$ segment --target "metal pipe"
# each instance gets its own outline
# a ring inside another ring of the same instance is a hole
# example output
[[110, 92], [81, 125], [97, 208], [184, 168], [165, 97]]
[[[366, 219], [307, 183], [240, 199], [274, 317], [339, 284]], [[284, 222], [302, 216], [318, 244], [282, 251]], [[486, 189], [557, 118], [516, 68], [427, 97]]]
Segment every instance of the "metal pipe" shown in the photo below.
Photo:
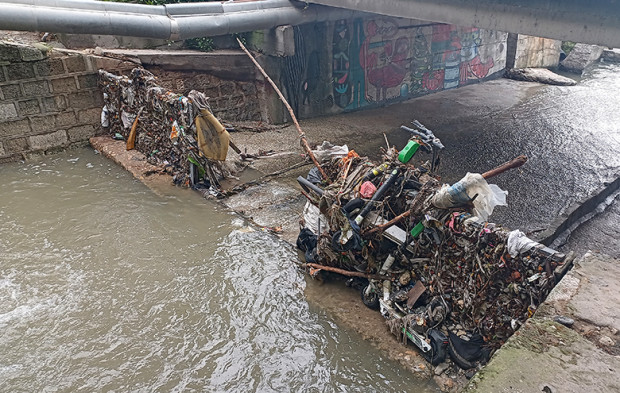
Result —
[[312, 6], [305, 8], [296, 7], [290, 0], [270, 0], [218, 3], [192, 3], [155, 6], [82, 0], [1, 0], [0, 5], [0, 26], [7, 30], [40, 31], [59, 33], [117, 35], [175, 40], [238, 33], [269, 28], [281, 25], [292, 25], [350, 18], [359, 14], [355, 11], [319, 6]]
[[128, 3], [120, 3], [107, 1], [85, 0], [2, 0], [0, 3], [36, 7], [63, 8], [70, 10], [80, 10], [103, 11], [131, 13], [148, 14], [152, 14], [166, 16], [166, 11], [164, 6], [153, 6]]
[[237, 2], [232, 1], [228, 2], [208, 2], [186, 3], [177, 3], [162, 5], [150, 5], [92, 0], [2, 0], [1, 3], [40, 7], [61, 8], [66, 8], [72, 10], [80, 10], [103, 11], [143, 14], [182, 16], [186, 15], [190, 16], [204, 14], [212, 14], [230, 12], [248, 11], [282, 7], [289, 7], [293, 6], [290, 0], [260, 0]]

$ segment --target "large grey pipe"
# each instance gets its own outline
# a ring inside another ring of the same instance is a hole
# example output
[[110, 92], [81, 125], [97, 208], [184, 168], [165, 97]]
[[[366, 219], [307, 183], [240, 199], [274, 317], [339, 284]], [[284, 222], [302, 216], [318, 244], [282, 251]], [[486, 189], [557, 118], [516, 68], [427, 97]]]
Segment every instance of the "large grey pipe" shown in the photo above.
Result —
[[193, 3], [153, 6], [84, 0], [1, 0], [0, 5], [0, 28], [8, 30], [39, 31], [63, 33], [117, 35], [177, 40], [198, 37], [230, 34], [270, 28], [280, 25], [294, 25], [312, 22], [350, 18], [357, 14], [353, 11], [320, 6], [298, 7], [288, 0], [262, 0], [258, 1]]

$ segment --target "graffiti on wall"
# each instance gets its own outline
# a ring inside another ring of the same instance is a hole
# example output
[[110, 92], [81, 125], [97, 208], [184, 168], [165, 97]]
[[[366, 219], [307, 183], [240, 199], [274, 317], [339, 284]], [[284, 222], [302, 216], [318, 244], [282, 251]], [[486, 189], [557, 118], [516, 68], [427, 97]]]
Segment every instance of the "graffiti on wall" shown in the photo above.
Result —
[[398, 26], [394, 19], [386, 18], [367, 21], [365, 30], [366, 36], [359, 50], [359, 59], [361, 67], [364, 71], [365, 81], [366, 101], [377, 102], [394, 98], [394, 87], [400, 96], [400, 87], [408, 71], [409, 61], [409, 37], [399, 34]]
[[333, 105], [346, 110], [355, 109], [365, 106], [440, 90], [454, 88], [487, 77], [495, 64], [493, 57], [481, 58], [480, 47], [484, 44], [480, 29], [474, 28], [461, 28], [450, 25], [439, 24], [416, 26], [406, 25], [411, 21], [392, 18], [383, 17], [372, 19], [356, 19], [352, 21], [340, 20], [334, 24], [331, 59], [331, 76]]
[[343, 20], [338, 20], [334, 27], [332, 58], [332, 67], [333, 89], [334, 103], [341, 108], [345, 108], [351, 100], [351, 93], [352, 87], [350, 83], [350, 70], [349, 47], [351, 41], [347, 21]]
[[485, 78], [494, 64], [493, 58], [482, 60], [479, 54], [479, 46], [481, 45], [480, 30], [476, 28], [470, 28], [460, 29], [455, 26], [439, 24], [433, 26], [431, 49], [433, 55], [432, 70], [423, 76], [423, 86], [426, 90], [433, 91], [454, 88], [466, 84], [470, 81]]

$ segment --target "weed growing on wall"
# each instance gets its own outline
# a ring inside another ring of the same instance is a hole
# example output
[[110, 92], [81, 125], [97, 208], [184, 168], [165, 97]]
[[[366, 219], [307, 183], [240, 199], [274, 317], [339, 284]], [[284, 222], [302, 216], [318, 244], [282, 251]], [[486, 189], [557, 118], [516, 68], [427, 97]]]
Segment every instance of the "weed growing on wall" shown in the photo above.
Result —
[[192, 49], [201, 51], [205, 52], [209, 52], [214, 51], [215, 47], [212, 39], [207, 37], [200, 37], [196, 38], [186, 39], [184, 42], [185, 48]]

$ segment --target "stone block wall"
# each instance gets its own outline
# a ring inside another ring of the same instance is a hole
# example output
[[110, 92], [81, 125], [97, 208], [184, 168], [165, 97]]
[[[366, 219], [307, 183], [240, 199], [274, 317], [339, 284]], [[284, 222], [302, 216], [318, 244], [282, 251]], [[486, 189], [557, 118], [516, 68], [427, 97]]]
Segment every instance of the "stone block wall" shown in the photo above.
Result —
[[170, 71], [149, 67], [148, 69], [156, 75], [160, 86], [186, 96], [192, 90], [197, 90], [202, 92], [210, 98], [209, 102], [215, 116], [224, 122], [245, 121], [268, 121], [267, 116], [261, 107], [259, 90], [262, 86], [254, 80], [232, 80], [224, 79], [202, 72], [190, 71]]
[[96, 61], [87, 56], [74, 53], [50, 51], [43, 47], [42, 50], [29, 46], [0, 42], [0, 162], [23, 159], [32, 155], [60, 149], [72, 144], [86, 141], [98, 132], [102, 105], [102, 97], [97, 85], [97, 66]]

